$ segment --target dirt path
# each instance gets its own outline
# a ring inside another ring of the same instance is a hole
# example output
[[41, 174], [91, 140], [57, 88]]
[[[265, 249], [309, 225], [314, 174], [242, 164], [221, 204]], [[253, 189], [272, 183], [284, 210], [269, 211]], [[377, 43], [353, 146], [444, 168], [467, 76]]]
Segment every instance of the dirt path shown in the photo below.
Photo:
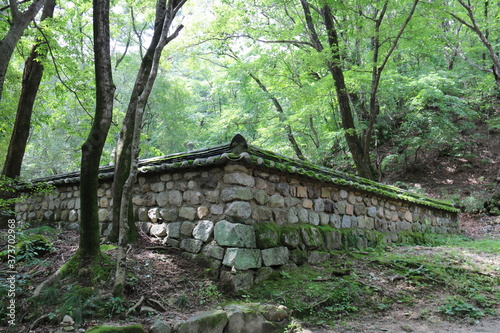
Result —
[[386, 332], [391, 333], [402, 333], [406, 332], [417, 333], [500, 333], [500, 316], [486, 318], [475, 324], [465, 323], [448, 322], [439, 320], [417, 320], [402, 318], [384, 317], [386, 318], [364, 318], [354, 322], [347, 322], [336, 326], [330, 329], [311, 329], [310, 333], [341, 333], [345, 332], [366, 333]]

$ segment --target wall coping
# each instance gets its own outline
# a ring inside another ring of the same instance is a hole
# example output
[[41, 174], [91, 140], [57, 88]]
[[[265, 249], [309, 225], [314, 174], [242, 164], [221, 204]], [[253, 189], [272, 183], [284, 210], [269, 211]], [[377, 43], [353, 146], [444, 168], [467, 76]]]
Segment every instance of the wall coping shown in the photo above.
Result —
[[[186, 152], [182, 152], [158, 157], [140, 160], [138, 168], [138, 175], [145, 175], [162, 173], [180, 170], [204, 168], [223, 165], [232, 162], [245, 163], [257, 168], [272, 170], [293, 175], [297, 175], [337, 186], [392, 199], [455, 213], [460, 212], [452, 204], [413, 193], [390, 185], [386, 185], [360, 177], [303, 161], [291, 158], [248, 144], [245, 138], [237, 133], [230, 143], [215, 146]], [[52, 184], [56, 186], [75, 184], [80, 183], [80, 171], [33, 179], [32, 182], [42, 182]], [[114, 165], [100, 167], [99, 180], [104, 181], [112, 181], [114, 173]]]

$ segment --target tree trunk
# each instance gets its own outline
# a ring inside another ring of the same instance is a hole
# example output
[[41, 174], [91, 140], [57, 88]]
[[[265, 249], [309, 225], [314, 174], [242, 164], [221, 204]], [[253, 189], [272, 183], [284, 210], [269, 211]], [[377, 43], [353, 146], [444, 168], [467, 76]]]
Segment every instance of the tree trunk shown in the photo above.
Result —
[[327, 31], [329, 44], [332, 51], [332, 60], [328, 62], [328, 68], [334, 80], [334, 84], [339, 105], [340, 112], [346, 140], [348, 145], [358, 172], [359, 176], [369, 179], [375, 179], [371, 167], [370, 158], [363, 146], [363, 144], [357, 132], [354, 121], [350, 104], [349, 97], [342, 69], [340, 66], [341, 62], [337, 33], [332, 16], [331, 10], [329, 6], [325, 5], [322, 10]]
[[[112, 242], [117, 242], [119, 231], [121, 202], [123, 199], [123, 187], [129, 175], [131, 162], [133, 158], [131, 150], [132, 142], [134, 134], [134, 128], [142, 124], [136, 124], [136, 113], [138, 109], [142, 109], [146, 104], [156, 78], [160, 56], [165, 45], [175, 38], [183, 27], [181, 24], [172, 35], [168, 36], [168, 32], [174, 18], [177, 13], [187, 0], [169, 0], [167, 4], [165, 0], [158, 0], [156, 7], [155, 29], [151, 43], [141, 63], [131, 96], [117, 145], [116, 150], [114, 180], [112, 188], [113, 194], [113, 209], [112, 230], [107, 239]], [[129, 219], [130, 230], [135, 231], [136, 229], [133, 219]], [[142, 116], [140, 120], [142, 123]]]
[[[21, 171], [22, 163], [28, 140], [33, 109], [34, 104], [42, 77], [44, 68], [40, 60], [45, 57], [45, 54], [39, 52], [40, 47], [45, 43], [36, 43], [33, 47], [29, 57], [26, 60], [23, 74], [21, 95], [19, 99], [16, 117], [2, 173], [3, 176], [13, 179], [19, 178]], [[42, 13], [41, 21], [53, 17], [55, 4], [55, 0], [47, 0]], [[2, 215], [0, 218], [0, 228], [6, 228], [8, 219], [13, 217], [10, 215]], [[15, 192], [2, 192], [0, 194], [0, 199], [10, 199], [16, 196]]]
[[[79, 251], [81, 268], [88, 267], [92, 268], [100, 256], [100, 231], [98, 217], [98, 204], [97, 200], [98, 178], [101, 155], [108, 133], [112, 118], [113, 102], [115, 87], [112, 81], [110, 50], [109, 13], [109, 0], [93, 0], [93, 7], [94, 22], [93, 26], [94, 34], [94, 48], [96, 87], [96, 100], [95, 115], [89, 135], [82, 147], [80, 190], [81, 210]], [[81, 276], [83, 282], [89, 276]], [[87, 272], [91, 274], [91, 270]]]
[[33, 20], [41, 8], [44, 6], [45, 0], [34, 0], [33, 2], [25, 12], [21, 13], [18, 8], [18, 4], [16, 0], [9, 0], [12, 18], [12, 23], [6, 35], [0, 42], [0, 102], [2, 98], [3, 87], [8, 66], [15, 47], [22, 36], [24, 31], [32, 20]]
[[[254, 75], [250, 72], [250, 77], [256, 82], [261, 90], [266, 93], [273, 103], [278, 114], [281, 123], [285, 123], [284, 116], [284, 111], [281, 104], [275, 96], [270, 93], [265, 85]], [[301, 160], [306, 160], [296, 140], [290, 125], [288, 124], [284, 124], [284, 128], [287, 134], [288, 139], [294, 150], [297, 157]]]
[[[118, 216], [113, 215], [113, 229], [118, 231], [118, 251], [116, 271], [113, 292], [114, 297], [123, 297], [124, 288], [126, 280], [126, 252], [129, 236], [129, 226], [135, 227], [134, 219], [129, 219], [129, 208], [134, 183], [136, 178], [142, 122], [144, 110], [156, 78], [160, 59], [163, 48], [176, 37], [183, 26], [181, 24], [172, 35], [168, 36], [169, 29], [175, 16], [187, 0], [169, 0], [167, 4], [164, 0], [157, 0], [155, 27], [153, 39], [142, 61], [134, 87], [117, 148], [117, 155], [113, 188], [113, 214], [118, 213]], [[114, 207], [119, 207], [118, 212]]]

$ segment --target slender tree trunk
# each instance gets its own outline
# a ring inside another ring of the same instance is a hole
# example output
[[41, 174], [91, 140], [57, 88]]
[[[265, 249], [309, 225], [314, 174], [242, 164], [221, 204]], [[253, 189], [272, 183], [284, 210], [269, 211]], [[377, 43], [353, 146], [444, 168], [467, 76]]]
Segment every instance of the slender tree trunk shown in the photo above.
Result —
[[[130, 173], [130, 165], [133, 158], [131, 149], [135, 126], [141, 126], [141, 124], [136, 124], [136, 113], [138, 109], [144, 108], [155, 81], [160, 57], [163, 49], [170, 41], [177, 37], [183, 27], [181, 24], [169, 37], [168, 33], [173, 20], [180, 8], [184, 5], [187, 0], [158, 0], [156, 7], [155, 29], [151, 43], [141, 63], [134, 86], [118, 141], [116, 149], [115, 175], [112, 189], [113, 193], [113, 209], [112, 230], [107, 239], [113, 242], [117, 242], [120, 226], [121, 206], [123, 198], [123, 187]], [[136, 232], [135, 224], [132, 217], [129, 220], [129, 230]]]
[[345, 137], [358, 172], [359, 176], [370, 179], [374, 178], [371, 166], [369, 155], [365, 155], [365, 151], [362, 141], [359, 136], [356, 129], [349, 99], [348, 91], [346, 86], [342, 68], [340, 67], [341, 61], [339, 50], [339, 46], [337, 34], [330, 7], [326, 4], [322, 10], [327, 31], [329, 44], [332, 51], [332, 58], [328, 65], [329, 70], [334, 80], [334, 84], [338, 101], [341, 118], [345, 134]]
[[19, 12], [18, 4], [17, 0], [9, 0], [10, 8], [11, 9], [12, 23], [7, 33], [0, 42], [0, 102], [2, 98], [3, 87], [8, 66], [15, 47], [29, 24], [35, 17], [41, 8], [44, 6], [45, 0], [34, 0], [25, 12]]
[[[40, 60], [45, 57], [45, 54], [39, 52], [40, 47], [45, 43], [36, 43], [33, 47], [31, 52], [25, 63], [24, 71], [22, 81], [22, 88], [12, 133], [2, 173], [3, 176], [13, 179], [17, 179], [20, 175], [24, 155], [28, 140], [34, 104], [42, 77], [44, 68]], [[55, 4], [55, 0], [47, 0], [42, 13], [41, 21], [53, 17]], [[0, 199], [8, 199], [13, 198], [17, 195], [16, 192], [2, 192], [0, 194]], [[5, 228], [8, 219], [13, 217], [10, 215], [2, 215], [0, 218], [0, 227]], [[14, 207], [10, 208], [13, 212]]]
[[[84, 268], [88, 265], [91, 269], [100, 256], [100, 231], [98, 217], [98, 206], [97, 197], [99, 169], [102, 151], [107, 137], [112, 118], [113, 102], [115, 87], [112, 81], [110, 50], [109, 13], [109, 0], [93, 0], [94, 25], [94, 40], [96, 87], [96, 102], [95, 115], [89, 135], [82, 147], [81, 174], [80, 184], [81, 202], [80, 237], [79, 245], [80, 267]], [[89, 278], [83, 274], [82, 281]], [[87, 272], [91, 274], [91, 270]]]
[[[266, 93], [273, 103], [278, 114], [281, 123], [285, 123], [284, 116], [284, 111], [281, 104], [275, 96], [270, 93], [265, 85], [261, 81], [261, 80], [251, 73], [249, 75], [258, 85], [261, 90]], [[296, 140], [291, 127], [289, 124], [284, 124], [284, 128], [287, 134], [288, 139], [290, 142], [294, 150], [297, 157], [301, 160], [306, 160]]]
[[[113, 214], [118, 213], [118, 216], [113, 215], [113, 230], [118, 229], [118, 251], [116, 271], [113, 291], [114, 297], [123, 297], [124, 288], [126, 279], [126, 252], [129, 236], [129, 226], [136, 227], [133, 218], [129, 218], [129, 208], [133, 187], [136, 177], [143, 115], [146, 104], [156, 79], [161, 54], [165, 46], [178, 35], [183, 26], [179, 25], [172, 35], [168, 35], [170, 27], [177, 13], [187, 0], [169, 0], [166, 4], [164, 0], [158, 0], [156, 7], [155, 29], [153, 39], [142, 61], [134, 87], [117, 148], [117, 159], [113, 189], [114, 207], [120, 207], [120, 211], [113, 210]], [[130, 124], [131, 127], [125, 128], [126, 124]], [[119, 202], [115, 201], [120, 198]]]

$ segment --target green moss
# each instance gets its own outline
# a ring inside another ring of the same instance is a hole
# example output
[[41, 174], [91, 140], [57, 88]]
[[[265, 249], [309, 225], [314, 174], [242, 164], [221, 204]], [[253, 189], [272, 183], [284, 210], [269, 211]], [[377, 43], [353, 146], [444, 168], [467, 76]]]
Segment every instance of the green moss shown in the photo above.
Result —
[[[107, 281], [111, 275], [111, 271], [114, 266], [114, 262], [111, 257], [105, 254], [101, 254], [92, 267], [85, 267], [87, 274], [92, 277], [92, 283], [100, 281]], [[80, 255], [78, 250], [61, 268], [61, 277], [65, 277], [69, 276], [74, 277], [79, 277], [81, 273], [80, 266]]]
[[106, 252], [117, 248], [117, 246], [110, 244], [100, 245], [101, 252]]
[[280, 227], [278, 224], [270, 222], [272, 223], [260, 223], [254, 224], [254, 228], [256, 237], [256, 244], [258, 249], [264, 249], [278, 246], [280, 239]]
[[115, 332], [120, 333], [146, 333], [146, 332], [141, 325], [136, 325], [132, 326], [121, 327], [101, 326], [97, 326], [87, 331], [87, 333], [111, 333]]

